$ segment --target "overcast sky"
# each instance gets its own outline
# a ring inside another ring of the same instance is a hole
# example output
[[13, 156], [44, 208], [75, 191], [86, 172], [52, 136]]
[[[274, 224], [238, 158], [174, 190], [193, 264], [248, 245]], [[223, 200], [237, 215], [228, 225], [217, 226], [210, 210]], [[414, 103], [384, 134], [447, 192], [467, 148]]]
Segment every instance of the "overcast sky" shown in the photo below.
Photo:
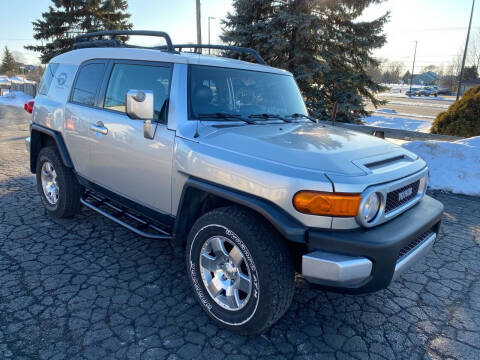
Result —
[[[385, 28], [389, 43], [374, 55], [396, 61], [402, 61], [409, 67], [413, 56], [414, 40], [418, 41], [417, 61], [419, 66], [447, 63], [464, 47], [472, 0], [388, 0], [384, 4], [372, 6], [364, 14], [363, 19], [371, 19], [388, 11], [391, 11], [391, 21]], [[132, 15], [131, 21], [134, 25], [134, 29], [163, 30], [170, 34], [174, 42], [196, 42], [195, 19], [195, 0], [129, 0], [129, 11]], [[38, 63], [37, 54], [23, 50], [24, 45], [34, 43], [31, 22], [40, 17], [42, 12], [46, 11], [51, 3], [51, 0], [0, 0], [0, 50], [6, 45], [12, 50], [22, 52], [28, 63]], [[207, 43], [207, 18], [212, 15], [217, 20], [211, 20], [213, 44], [220, 32], [219, 20], [231, 9], [231, 0], [202, 0], [202, 29], [203, 41]], [[472, 33], [480, 32], [480, 2], [474, 14]]]

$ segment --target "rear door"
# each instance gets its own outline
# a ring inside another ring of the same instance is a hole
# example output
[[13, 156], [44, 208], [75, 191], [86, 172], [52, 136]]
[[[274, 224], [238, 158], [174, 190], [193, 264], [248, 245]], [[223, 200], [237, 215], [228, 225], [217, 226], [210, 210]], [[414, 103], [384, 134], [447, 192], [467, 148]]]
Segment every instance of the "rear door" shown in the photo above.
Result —
[[[103, 129], [103, 133], [90, 131], [89, 135], [90, 151], [90, 159], [87, 171], [91, 181], [143, 206], [167, 214], [171, 214], [171, 182], [172, 160], [175, 132], [167, 129], [168, 103], [172, 69], [173, 65], [168, 63], [121, 60], [109, 62], [106, 79], [102, 86], [98, 115], [90, 125]], [[144, 138], [143, 121], [130, 119], [125, 112], [125, 94], [132, 89], [153, 91], [155, 115], [154, 121], [155, 135], [153, 139]]]

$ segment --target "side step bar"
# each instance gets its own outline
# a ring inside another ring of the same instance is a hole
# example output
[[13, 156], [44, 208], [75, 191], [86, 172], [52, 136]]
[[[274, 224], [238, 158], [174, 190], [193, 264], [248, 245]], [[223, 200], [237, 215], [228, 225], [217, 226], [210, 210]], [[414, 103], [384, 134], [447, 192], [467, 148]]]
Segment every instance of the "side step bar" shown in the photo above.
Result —
[[161, 240], [168, 240], [172, 239], [171, 234], [155, 225], [147, 219], [135, 214], [119, 205], [115, 204], [107, 198], [101, 197], [89, 191], [80, 199], [82, 204], [106, 217], [120, 225], [141, 236], [147, 238]]

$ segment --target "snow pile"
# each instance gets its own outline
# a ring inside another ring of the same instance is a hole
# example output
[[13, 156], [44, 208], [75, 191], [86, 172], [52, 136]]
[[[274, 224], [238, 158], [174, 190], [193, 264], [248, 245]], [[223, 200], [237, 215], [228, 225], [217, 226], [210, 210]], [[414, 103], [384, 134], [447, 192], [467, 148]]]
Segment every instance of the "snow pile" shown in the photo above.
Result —
[[26, 78], [17, 76], [14, 76], [10, 77], [10, 80], [15, 83], [25, 83], [25, 79]]
[[33, 98], [32, 97], [22, 92], [18, 91], [14, 91], [5, 95], [0, 97], [0, 105], [8, 105], [23, 108], [25, 103], [29, 100]]
[[414, 131], [429, 133], [431, 125], [432, 125], [431, 121], [417, 119], [405, 118], [387, 116], [371, 115], [373, 116], [366, 117], [362, 119], [365, 125], [395, 129]]
[[416, 141], [404, 144], [402, 146], [420, 156], [427, 162], [430, 172], [430, 189], [443, 190], [461, 194], [480, 196], [480, 136], [470, 138], [454, 142], [434, 141]]
[[10, 79], [6, 76], [0, 75], [0, 84], [5, 85], [10, 85]]

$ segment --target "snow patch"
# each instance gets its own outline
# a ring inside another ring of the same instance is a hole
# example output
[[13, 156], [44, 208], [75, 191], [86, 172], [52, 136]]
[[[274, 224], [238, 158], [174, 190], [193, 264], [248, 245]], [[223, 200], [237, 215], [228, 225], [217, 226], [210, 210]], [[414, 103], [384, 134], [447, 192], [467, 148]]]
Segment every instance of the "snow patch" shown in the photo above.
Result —
[[453, 100], [452, 99], [451, 104], [447, 104], [431, 103], [433, 102], [427, 103], [419, 102], [415, 102], [401, 101], [395, 100], [393, 101], [388, 101], [388, 104], [401, 105], [416, 107], [426, 107], [435, 108], [448, 109], [453, 102]]
[[362, 119], [365, 125], [395, 129], [414, 131], [429, 133], [431, 125], [432, 125], [431, 121], [417, 119], [405, 118], [387, 116], [371, 115], [373, 116], [366, 117]]
[[4, 96], [0, 96], [0, 104], [4, 105], [8, 105], [23, 108], [24, 104], [29, 100], [34, 98], [22, 92], [18, 91], [13, 91]]
[[417, 154], [427, 162], [430, 172], [430, 189], [450, 191], [454, 193], [470, 195], [476, 196], [480, 196], [480, 136], [470, 138], [453, 142], [437, 141], [433, 140], [425, 141], [415, 141], [401, 145], [405, 148]]
[[386, 92], [384, 93], [379, 93], [380, 98], [381, 97], [395, 97], [407, 99], [422, 100], [437, 101], [441, 101], [454, 102], [454, 99], [441, 96], [433, 97], [435, 96], [409, 96], [404, 93], [394, 92]]
[[398, 116], [407, 117], [419, 118], [426, 119], [430, 119], [434, 120], [436, 118], [433, 116], [424, 115], [414, 114], [399, 113], [395, 110], [391, 109], [378, 109], [380, 110], [376, 110], [375, 113], [384, 114], [393, 114]]
[[397, 112], [396, 110], [392, 109], [380, 109], [375, 112], [381, 113], [396, 114]]

